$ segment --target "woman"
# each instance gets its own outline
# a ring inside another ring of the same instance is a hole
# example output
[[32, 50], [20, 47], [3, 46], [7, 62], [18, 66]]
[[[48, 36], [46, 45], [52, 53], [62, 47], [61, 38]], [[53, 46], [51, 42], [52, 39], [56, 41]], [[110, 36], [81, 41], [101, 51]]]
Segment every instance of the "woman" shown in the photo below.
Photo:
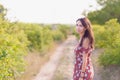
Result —
[[79, 35], [80, 35], [80, 39], [79, 43], [78, 43], [76, 48], [74, 49], [75, 55], [75, 64], [74, 69], [73, 80], [93, 80], [94, 72], [93, 67], [92, 65], [90, 56], [92, 52], [94, 49], [94, 39], [93, 32], [91, 26], [91, 24], [88, 18], [84, 17], [86, 18], [79, 18], [76, 22], [76, 30]]

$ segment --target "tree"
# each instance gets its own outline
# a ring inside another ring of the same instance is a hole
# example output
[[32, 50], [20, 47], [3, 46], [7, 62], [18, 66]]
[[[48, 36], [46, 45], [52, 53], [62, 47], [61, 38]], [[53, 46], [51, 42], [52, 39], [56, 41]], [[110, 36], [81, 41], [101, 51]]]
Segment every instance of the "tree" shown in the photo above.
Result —
[[120, 11], [120, 8], [119, 10], [120, 6], [119, 3], [120, 5], [120, 0], [97, 0], [98, 4], [99, 4], [104, 7], [100, 10], [95, 11], [88, 13], [88, 18], [94, 23], [104, 24], [104, 23], [110, 19], [115, 18], [119, 19], [118, 20], [119, 23], [120, 21], [120, 13], [119, 15]]
[[5, 14], [6, 16], [7, 9], [4, 8], [3, 5], [0, 4], [0, 21], [5, 19]]

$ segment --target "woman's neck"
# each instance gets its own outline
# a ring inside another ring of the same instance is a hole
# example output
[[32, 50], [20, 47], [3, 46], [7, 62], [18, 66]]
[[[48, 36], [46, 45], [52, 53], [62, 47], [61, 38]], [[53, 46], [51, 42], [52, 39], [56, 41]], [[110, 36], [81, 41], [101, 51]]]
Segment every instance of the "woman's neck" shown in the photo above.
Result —
[[80, 33], [80, 38], [82, 38], [84, 34], [85, 33]]

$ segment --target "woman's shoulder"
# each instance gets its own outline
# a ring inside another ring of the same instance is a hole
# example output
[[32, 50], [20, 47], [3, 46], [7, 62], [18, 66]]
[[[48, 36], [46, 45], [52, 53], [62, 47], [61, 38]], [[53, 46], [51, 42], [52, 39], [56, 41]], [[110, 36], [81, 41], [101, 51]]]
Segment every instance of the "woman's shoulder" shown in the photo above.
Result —
[[83, 42], [81, 46], [79, 46], [81, 49], [81, 51], [89, 52], [90, 50], [90, 52], [94, 50], [91, 48], [90, 41], [88, 37], [85, 37], [83, 40]]
[[82, 47], [86, 49], [88, 49], [90, 46], [90, 42], [89, 38], [85, 37], [83, 40]]

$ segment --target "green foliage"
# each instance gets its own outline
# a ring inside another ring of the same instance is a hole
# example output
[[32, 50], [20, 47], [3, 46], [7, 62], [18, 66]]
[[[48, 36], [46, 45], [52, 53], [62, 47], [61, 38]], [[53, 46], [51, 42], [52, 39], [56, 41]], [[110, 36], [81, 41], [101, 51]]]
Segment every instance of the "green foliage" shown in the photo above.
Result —
[[76, 28], [74, 26], [73, 31], [73, 36], [74, 34], [77, 38], [78, 40], [80, 38], [79, 34], [76, 32]]
[[58, 30], [53, 30], [55, 31], [52, 31], [54, 41], [58, 42], [59, 41], [63, 41], [65, 38], [64, 34]]
[[117, 18], [119, 23], [120, 23], [120, 13], [119, 15], [120, 11], [120, 8], [119, 10], [120, 6], [119, 3], [120, 5], [120, 0], [97, 0], [99, 4], [100, 4], [104, 7], [100, 10], [99, 10], [88, 13], [88, 17], [92, 22], [93, 23], [103, 24], [110, 19], [115, 18]]
[[41, 38], [42, 43], [41, 47], [42, 45], [42, 51], [44, 51], [48, 50], [52, 47], [53, 43], [53, 38], [52, 31], [49, 31], [51, 30], [47, 27], [44, 27], [42, 31], [43, 31], [42, 40]]
[[67, 34], [69, 33], [70, 29], [70, 27], [66, 25], [58, 25], [58, 29], [63, 33], [65, 38], [67, 38]]
[[104, 48], [105, 49], [104, 53], [100, 55], [99, 60], [100, 64], [105, 66], [112, 65], [120, 65], [120, 49], [119, 51], [120, 45], [120, 25], [117, 21], [117, 19], [112, 19], [108, 21], [107, 21], [104, 26], [94, 26], [94, 31], [95, 35], [96, 45], [98, 47]]
[[18, 24], [20, 28], [24, 30], [26, 35], [27, 35], [28, 39], [30, 42], [29, 46], [28, 46], [30, 50], [36, 50], [42, 52], [42, 53], [48, 51], [51, 47], [53, 45], [54, 41], [56, 42], [63, 41], [67, 35], [67, 33], [68, 27], [61, 25], [60, 24], [58, 29], [58, 26], [56, 29], [52, 29], [52, 25], [42, 25], [44, 26], [37, 24], [31, 24], [17, 23], [17, 26]]
[[19, 27], [21, 27], [24, 31], [27, 36], [27, 37], [30, 42], [30, 44], [28, 46], [30, 50], [35, 49], [39, 51], [42, 49], [42, 42], [43, 44], [42, 39], [43, 35], [42, 37], [43, 33], [42, 30], [44, 29], [38, 25], [34, 24], [30, 24], [18, 23]]
[[17, 25], [6, 22], [4, 22], [0, 24], [0, 80], [13, 80], [17, 77], [15, 76], [19, 76], [24, 69], [25, 64], [24, 59], [23, 59], [27, 52], [26, 53], [27, 49], [27, 46], [29, 42], [28, 41], [25, 34], [24, 35], [24, 31], [20, 29]]
[[[119, 45], [120, 41], [120, 25], [117, 21], [117, 19], [112, 19], [108, 21], [107, 21], [105, 25], [105, 28], [106, 32], [105, 30], [106, 36], [106, 43], [105, 41], [106, 46], [105, 47], [109, 48], [109, 47], [113, 48], [117, 48], [120, 47], [120, 43]], [[110, 36], [111, 36], [111, 37], [110, 38]], [[110, 44], [110, 45], [109, 46], [109, 44]]]
[[95, 38], [95, 47], [98, 48], [98, 47], [101, 48], [105, 46], [107, 44], [103, 43], [107, 40], [104, 39], [106, 39], [105, 28], [104, 26], [97, 25], [93, 25], [93, 30]]
[[100, 64], [104, 66], [115, 65], [119, 65], [120, 67], [120, 52], [119, 48], [114, 48], [116, 49], [112, 48], [107, 48], [104, 53], [101, 53], [103, 54], [99, 56], [99, 60]]
[[6, 16], [6, 12], [7, 10], [3, 7], [4, 6], [0, 4], [0, 23], [3, 19], [4, 21], [5, 14]]
[[118, 0], [95, 0], [99, 3], [98, 4], [105, 6], [109, 5], [110, 4], [115, 4], [113, 3], [120, 1]]

